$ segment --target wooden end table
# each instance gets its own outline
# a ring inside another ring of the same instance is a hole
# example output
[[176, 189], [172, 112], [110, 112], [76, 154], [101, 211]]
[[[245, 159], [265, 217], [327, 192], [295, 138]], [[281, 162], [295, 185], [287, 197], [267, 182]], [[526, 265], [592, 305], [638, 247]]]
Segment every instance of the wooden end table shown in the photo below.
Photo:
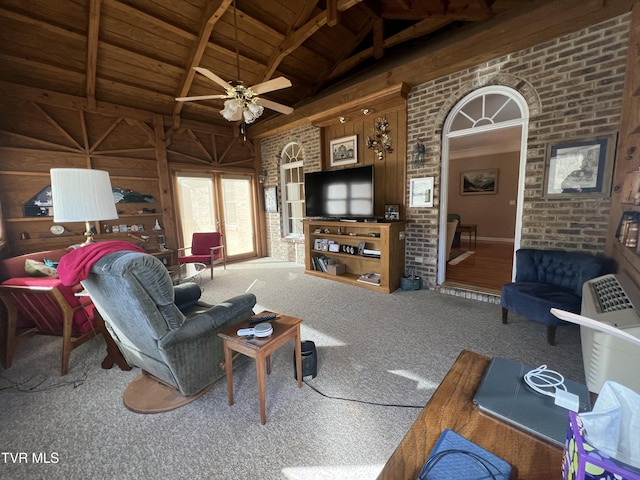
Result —
[[475, 249], [477, 242], [477, 224], [459, 224], [456, 228], [456, 233], [461, 233], [461, 237], [463, 233], [468, 233], [469, 248], [472, 248], [472, 234], [473, 236], [473, 246]]
[[[273, 333], [270, 337], [246, 339], [246, 337], [237, 335], [238, 329], [251, 327], [248, 320], [217, 333], [224, 341], [224, 361], [227, 379], [229, 405], [233, 405], [233, 360], [232, 351], [255, 359], [256, 363], [261, 424], [266, 424], [265, 365], [267, 374], [271, 373], [270, 355], [289, 341], [293, 339], [295, 348], [296, 370], [298, 383], [298, 387], [302, 388], [301, 342], [300, 329], [301, 319], [277, 313], [276, 319], [269, 321], [273, 327]], [[263, 315], [270, 312], [262, 312], [258, 315]]]

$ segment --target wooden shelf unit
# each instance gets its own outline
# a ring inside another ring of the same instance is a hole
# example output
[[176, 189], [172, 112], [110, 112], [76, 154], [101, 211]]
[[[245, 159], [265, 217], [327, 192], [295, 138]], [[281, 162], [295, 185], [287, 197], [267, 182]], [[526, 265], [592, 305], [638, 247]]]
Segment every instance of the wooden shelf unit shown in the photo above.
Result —
[[[321, 220], [304, 220], [305, 244], [305, 263], [306, 273], [312, 275], [366, 288], [385, 293], [390, 293], [400, 288], [400, 279], [404, 275], [405, 241], [405, 222], [382, 223], [329, 221]], [[348, 245], [357, 249], [360, 242], [365, 241], [365, 249], [379, 250], [381, 254], [378, 258], [314, 249], [315, 239], [325, 239], [340, 245]], [[344, 264], [346, 269], [345, 273], [338, 275], [334, 275], [320, 271], [314, 269], [313, 256], [323, 255], [339, 264]], [[381, 275], [380, 285], [372, 285], [356, 281], [364, 273], [377, 273]], [[369, 236], [374, 234], [378, 236]]]
[[640, 286], [640, 257], [637, 248], [624, 246], [615, 236], [624, 212], [640, 212], [640, 206], [624, 203], [624, 196], [628, 194], [624, 189], [625, 182], [628, 174], [640, 171], [640, 53], [636, 47], [640, 41], [640, 4], [635, 3], [632, 10], [626, 73], [621, 124], [613, 176], [613, 183], [606, 248], [605, 253], [613, 259], [618, 273], [626, 273], [636, 284]]

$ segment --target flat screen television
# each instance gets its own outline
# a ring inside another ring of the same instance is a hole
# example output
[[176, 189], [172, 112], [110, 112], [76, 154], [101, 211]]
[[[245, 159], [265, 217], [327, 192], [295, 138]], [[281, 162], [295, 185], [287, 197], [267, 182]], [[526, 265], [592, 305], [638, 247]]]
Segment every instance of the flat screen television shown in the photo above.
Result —
[[374, 165], [326, 171], [307, 173], [304, 179], [306, 216], [334, 219], [362, 219], [374, 217]]

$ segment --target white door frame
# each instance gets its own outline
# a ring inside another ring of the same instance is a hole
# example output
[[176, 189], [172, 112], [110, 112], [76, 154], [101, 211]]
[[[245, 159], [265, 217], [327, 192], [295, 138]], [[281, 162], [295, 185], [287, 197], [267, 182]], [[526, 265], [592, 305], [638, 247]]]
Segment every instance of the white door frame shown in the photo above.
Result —
[[[446, 271], [447, 209], [448, 205], [449, 181], [449, 142], [451, 138], [474, 134], [515, 126], [521, 126], [521, 140], [516, 213], [516, 220], [514, 242], [514, 257], [512, 273], [512, 278], [515, 278], [515, 251], [519, 248], [521, 239], [523, 205], [526, 167], [529, 114], [529, 108], [525, 99], [518, 91], [506, 86], [495, 85], [480, 88], [470, 93], [457, 103], [447, 117], [443, 128], [440, 185], [440, 210], [437, 284], [440, 285], [445, 281]], [[498, 93], [510, 98], [519, 106], [521, 114], [520, 118], [503, 122], [490, 124], [452, 132], [451, 127], [453, 121], [467, 103], [480, 96]]]

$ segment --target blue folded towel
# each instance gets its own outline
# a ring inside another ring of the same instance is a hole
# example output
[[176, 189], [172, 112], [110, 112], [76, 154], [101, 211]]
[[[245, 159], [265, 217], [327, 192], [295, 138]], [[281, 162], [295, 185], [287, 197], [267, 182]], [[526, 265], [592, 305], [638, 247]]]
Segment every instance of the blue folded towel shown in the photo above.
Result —
[[509, 463], [449, 429], [445, 429], [435, 446], [418, 476], [418, 480], [449, 480], [454, 479], [477, 480], [509, 480], [511, 473], [511, 467]]

